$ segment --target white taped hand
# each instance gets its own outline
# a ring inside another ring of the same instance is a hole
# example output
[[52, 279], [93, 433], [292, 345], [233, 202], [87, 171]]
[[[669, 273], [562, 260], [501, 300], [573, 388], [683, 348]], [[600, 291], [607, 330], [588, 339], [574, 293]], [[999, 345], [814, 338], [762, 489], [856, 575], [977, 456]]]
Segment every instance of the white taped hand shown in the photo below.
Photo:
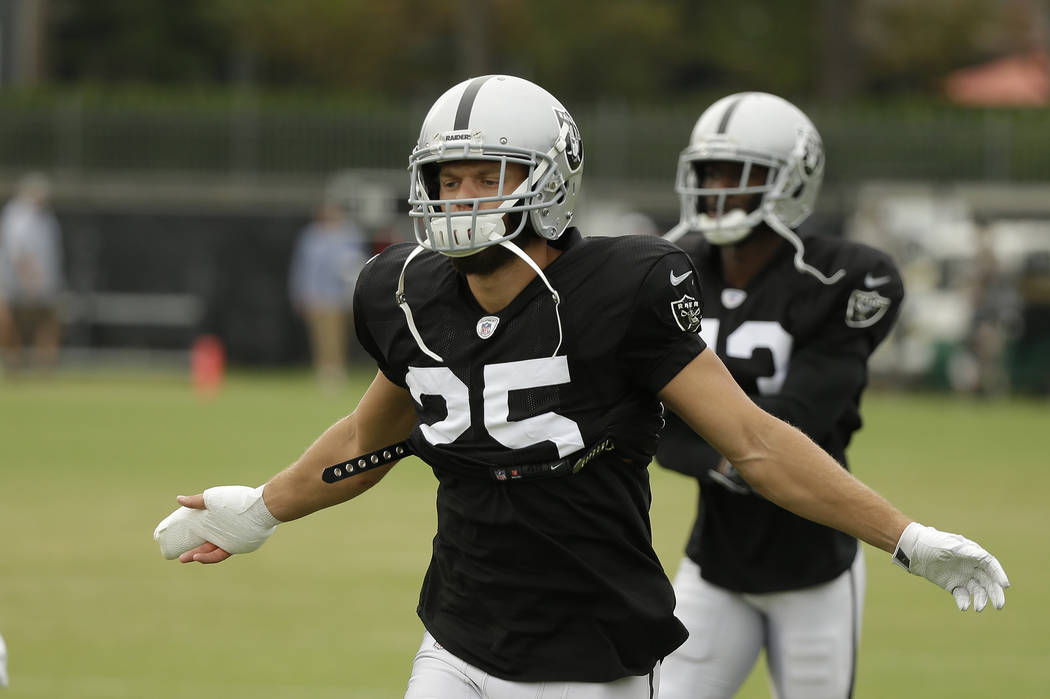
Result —
[[209, 542], [232, 554], [253, 552], [263, 545], [280, 522], [267, 509], [262, 497], [263, 485], [253, 489], [245, 486], [222, 486], [206, 489], [203, 494], [205, 509], [201, 510], [184, 507], [180, 507], [159, 523], [154, 533], [154, 538], [158, 543], [165, 559], [171, 560], [196, 547]]
[[951, 592], [960, 611], [967, 611], [972, 600], [975, 611], [982, 612], [990, 598], [995, 609], [1001, 609], [1005, 603], [1004, 588], [1009, 587], [1010, 583], [1002, 567], [995, 557], [976, 543], [957, 534], [944, 532], [913, 522], [906, 527], [897, 544], [893, 557], [894, 563], [914, 574], [922, 576], [941, 587]]

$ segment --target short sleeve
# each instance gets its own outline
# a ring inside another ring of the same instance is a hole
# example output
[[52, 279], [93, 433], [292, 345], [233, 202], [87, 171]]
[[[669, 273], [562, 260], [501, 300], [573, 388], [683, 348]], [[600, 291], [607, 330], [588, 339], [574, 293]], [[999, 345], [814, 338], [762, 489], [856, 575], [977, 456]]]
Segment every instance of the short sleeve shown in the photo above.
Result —
[[847, 352], [865, 360], [891, 331], [899, 315], [904, 295], [903, 282], [894, 263], [885, 255], [870, 255], [858, 270], [845, 279], [831, 296], [830, 306], [818, 300], [809, 305], [823, 313], [819, 329], [812, 333], [814, 348], [835, 354]]
[[807, 327], [792, 350], [789, 370], [782, 386], [775, 393], [752, 395], [754, 401], [767, 411], [799, 428], [821, 442], [838, 427], [842, 415], [850, 411], [868, 380], [867, 364], [870, 356], [891, 330], [899, 314], [904, 292], [900, 275], [890, 259], [883, 255], [866, 254], [862, 257], [849, 276], [833, 288], [816, 290], [821, 293], [799, 299], [793, 311], [797, 325]]
[[[385, 329], [393, 330], [391, 321], [380, 320], [382, 314], [379, 309], [383, 290], [378, 287], [382, 274], [376, 274], [378, 256], [374, 256], [365, 263], [356, 281], [353, 298], [353, 321], [357, 340], [363, 348], [376, 362], [380, 371], [392, 382], [400, 386], [404, 386], [404, 379], [391, 370], [388, 359], [380, 349], [380, 344], [374, 331]], [[389, 297], [392, 304], [393, 294], [390, 290]]]
[[706, 347], [699, 334], [702, 318], [703, 302], [698, 274], [690, 258], [676, 247], [657, 258], [646, 274], [637, 292], [621, 354], [621, 360], [627, 364], [626, 368], [644, 388], [655, 394], [660, 390]]

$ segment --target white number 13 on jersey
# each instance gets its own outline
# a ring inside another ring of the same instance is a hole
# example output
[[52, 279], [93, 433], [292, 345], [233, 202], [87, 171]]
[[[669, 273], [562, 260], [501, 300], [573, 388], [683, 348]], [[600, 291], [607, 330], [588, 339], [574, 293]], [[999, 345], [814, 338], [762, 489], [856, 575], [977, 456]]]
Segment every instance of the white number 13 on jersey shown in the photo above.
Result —
[[[780, 391], [787, 376], [793, 344], [793, 338], [778, 322], [749, 320], [744, 322], [726, 337], [726, 356], [744, 359], [750, 358], [756, 349], [763, 348], [768, 349], [772, 356], [774, 367], [774, 375], [767, 377], [758, 377], [755, 384], [762, 395], [776, 394]], [[720, 328], [720, 320], [712, 318], [705, 320], [699, 335], [711, 349], [715, 350]]]
[[[527, 447], [547, 441], [553, 442], [562, 458], [585, 447], [578, 425], [572, 420], [553, 412], [548, 412], [513, 421], [509, 420], [509, 395], [511, 391], [570, 383], [567, 359], [563, 356], [485, 365], [484, 370], [483, 404], [485, 428], [493, 439], [511, 449]], [[452, 443], [470, 427], [469, 388], [447, 367], [409, 367], [405, 382], [417, 403], [422, 403], [422, 396], [438, 396], [444, 399], [447, 413], [445, 419], [432, 424], [421, 424], [421, 431], [428, 442], [434, 445]]]

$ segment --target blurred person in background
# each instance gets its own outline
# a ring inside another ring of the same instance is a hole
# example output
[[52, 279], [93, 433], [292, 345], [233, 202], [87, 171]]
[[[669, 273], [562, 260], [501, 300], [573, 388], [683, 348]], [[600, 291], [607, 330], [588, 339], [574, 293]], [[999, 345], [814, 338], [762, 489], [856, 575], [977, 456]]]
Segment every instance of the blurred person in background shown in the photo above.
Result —
[[[823, 177], [824, 153], [819, 134], [805, 114], [778, 96], [755, 92], [730, 95], [712, 104], [699, 118], [679, 162], [675, 187], [681, 199], [681, 222], [666, 235], [691, 255], [701, 279], [705, 315], [700, 335], [725, 364], [740, 387], [763, 409], [802, 430], [846, 468], [846, 448], [861, 423], [858, 404], [867, 382], [867, 359], [894, 325], [903, 296], [903, 284], [893, 260], [873, 248], [831, 237], [800, 237], [796, 229], [814, 209]], [[854, 537], [794, 515], [756, 493], [727, 458], [672, 414], [656, 453], [661, 465], [697, 478], [700, 486], [697, 516], [675, 579], [676, 613], [689, 630], [689, 639], [664, 661], [661, 695], [664, 699], [711, 699], [732, 697], [747, 677], [763, 648], [778, 699], [846, 699], [852, 692], [865, 582], [863, 554]]]
[[2, 636], [0, 636], [0, 688], [5, 688], [8, 686], [9, 682], [7, 670], [7, 662], [8, 654], [6, 645]]
[[1020, 301], [1020, 328], [1014, 350], [1014, 364], [1015, 386], [1018, 390], [1038, 396], [1050, 396], [1050, 251], [1038, 251], [1026, 255], [1023, 261], [1018, 286]]
[[32, 172], [17, 183], [15, 194], [0, 213], [0, 284], [10, 312], [10, 320], [4, 340], [5, 360], [9, 368], [17, 371], [23, 367], [23, 349], [27, 344], [31, 349], [32, 367], [40, 369], [51, 369], [57, 361], [61, 334], [59, 309], [60, 295], [64, 288], [63, 261], [60, 226], [49, 206], [50, 184], [46, 176]]
[[10, 347], [15, 346], [16, 338], [13, 319], [10, 311], [5, 283], [5, 275], [9, 274], [6, 269], [6, 263], [3, 258], [2, 240], [0, 240], [0, 376], [5, 372], [9, 360], [7, 356]]
[[971, 393], [983, 398], [992, 398], [1005, 395], [1011, 390], [1007, 357], [1010, 343], [1017, 336], [1020, 325], [1020, 298], [1017, 292], [1016, 280], [1004, 273], [993, 244], [991, 227], [984, 221], [978, 221], [976, 227], [976, 253], [970, 270], [969, 289], [971, 301], [970, 329], [960, 348], [952, 356], [948, 366], [949, 379], [954, 390]]
[[290, 272], [290, 295], [293, 308], [304, 320], [308, 328], [313, 365], [320, 384], [327, 390], [337, 390], [343, 381], [349, 356], [348, 341], [352, 316], [352, 297], [358, 274], [369, 255], [368, 241], [356, 224], [351, 221], [343, 207], [332, 201], [326, 200], [319, 205], [315, 219], [300, 232], [292, 257]]

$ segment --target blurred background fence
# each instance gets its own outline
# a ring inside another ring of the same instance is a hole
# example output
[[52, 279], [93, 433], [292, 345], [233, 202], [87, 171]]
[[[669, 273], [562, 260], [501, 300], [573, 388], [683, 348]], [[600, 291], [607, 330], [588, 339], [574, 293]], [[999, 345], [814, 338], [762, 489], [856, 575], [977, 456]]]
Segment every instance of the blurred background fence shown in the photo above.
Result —
[[[232, 95], [209, 99], [180, 94], [125, 97], [53, 92], [43, 95], [0, 94], [0, 161], [4, 170], [45, 169], [71, 177], [93, 174], [202, 174], [254, 179], [263, 176], [325, 176], [340, 168], [402, 170], [428, 104], [399, 108], [305, 99], [270, 100]], [[973, 181], [1050, 181], [1050, 111], [1043, 109], [975, 109], [947, 105], [857, 104], [837, 106], [798, 102], [819, 126], [829, 154], [828, 183], [856, 183], [871, 179], [939, 179]], [[647, 185], [657, 181], [662, 190], [702, 106], [660, 107], [621, 103], [571, 105], [588, 145], [587, 179], [629, 179]]]
[[1007, 289], [995, 308], [998, 360], [1011, 367], [1013, 385], [1045, 393], [1050, 386], [1050, 311], [1050, 59], [1047, 54], [1050, 1], [906, 0], [741, 0], [731, 8], [665, 1], [578, 2], [570, 10], [554, 0], [463, 0], [439, 6], [279, 0], [262, 5], [236, 0], [162, 2], [0, 0], [0, 197], [9, 198], [23, 174], [39, 170], [51, 178], [53, 208], [61, 225], [68, 289], [63, 304], [63, 361], [161, 361], [182, 367], [194, 340], [205, 333], [220, 336], [232, 363], [267, 365], [306, 363], [306, 331], [288, 299], [288, 269], [294, 241], [322, 197], [339, 199], [377, 249], [412, 236], [406, 215], [407, 158], [427, 107], [448, 83], [483, 72], [516, 72], [548, 86], [571, 110], [583, 133], [587, 156], [581, 225], [588, 234], [659, 233], [678, 220], [673, 183], [677, 157], [698, 114], [714, 99], [729, 92], [759, 88], [788, 96], [809, 114], [825, 140], [828, 164], [824, 191], [808, 231], [855, 237], [891, 251], [901, 265], [909, 293], [905, 316], [874, 364], [877, 377], [896, 383], [982, 391], [982, 349], [973, 323], [990, 276], [979, 263], [986, 252], [995, 259], [993, 283]]

